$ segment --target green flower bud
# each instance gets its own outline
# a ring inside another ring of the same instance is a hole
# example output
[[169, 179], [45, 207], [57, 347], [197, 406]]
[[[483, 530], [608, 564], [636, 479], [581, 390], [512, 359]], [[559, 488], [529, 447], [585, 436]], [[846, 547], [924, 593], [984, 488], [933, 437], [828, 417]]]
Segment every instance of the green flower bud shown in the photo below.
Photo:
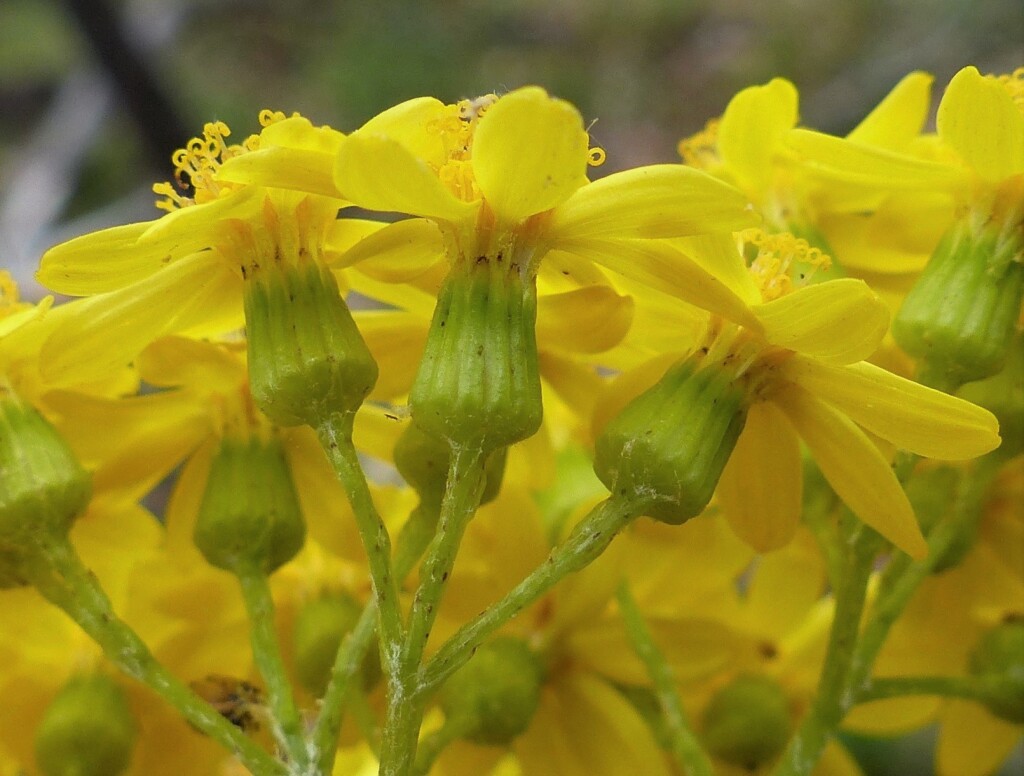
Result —
[[[439, 508], [445, 490], [450, 459], [451, 447], [449, 441], [426, 433], [415, 421], [409, 424], [396, 443], [394, 450], [394, 462], [399, 472], [406, 481], [418, 494], [424, 503]], [[489, 457], [486, 465], [484, 490], [481, 499], [481, 505], [492, 501], [497, 495], [501, 487], [507, 455], [507, 448], [500, 448]]]
[[988, 692], [982, 702], [994, 715], [1016, 724], [1024, 724], [1024, 620], [1016, 619], [1002, 623], [986, 633], [970, 656], [970, 669], [972, 674], [988, 680]]
[[261, 269], [247, 279], [244, 298], [248, 344], [248, 360], [251, 392], [261, 410], [279, 426], [308, 424], [315, 427], [332, 413], [354, 412], [369, 394], [377, 380], [378, 368], [355, 324], [330, 269], [308, 261], [300, 266], [285, 265]]
[[441, 705], [450, 723], [458, 726], [464, 731], [463, 738], [475, 743], [486, 745], [502, 745], [508, 743], [527, 729], [538, 707], [543, 679], [543, 669], [537, 657], [522, 640], [509, 637], [500, 637], [478, 649], [470, 661], [447, 681], [441, 692]]
[[1024, 242], [1019, 225], [1008, 232], [993, 224], [975, 230], [968, 219], [962, 219], [944, 235], [924, 271], [906, 297], [892, 324], [893, 336], [907, 353], [921, 360], [929, 372], [953, 383], [961, 384], [994, 375], [1002, 368], [1014, 333], [1024, 295], [1024, 265], [1021, 261]]
[[65, 538], [74, 520], [85, 510], [91, 495], [91, 480], [57, 430], [33, 408], [0, 386], [0, 587], [22, 584], [18, 565], [27, 554], [31, 553], [42, 537]]
[[194, 531], [194, 542], [211, 565], [233, 572], [256, 571], [269, 574], [292, 558], [302, 548], [305, 537], [305, 525], [289, 467], [280, 441], [275, 437], [264, 439], [254, 436], [246, 440], [225, 437], [213, 459]]
[[743, 428], [746, 417], [745, 391], [728, 372], [711, 365], [702, 368], [699, 356], [677, 362], [659, 382], [635, 399], [608, 425], [596, 443], [594, 469], [600, 479], [613, 494], [627, 495], [641, 499], [644, 514], [666, 523], [679, 524], [700, 513], [707, 505]]
[[[921, 470], [909, 480], [905, 489], [923, 530], [927, 536], [945, 518], [950, 516], [952, 505], [955, 501], [959, 473], [954, 467], [940, 466]], [[973, 547], [978, 535], [978, 520], [962, 520], [957, 525], [957, 533], [952, 543], [933, 562], [933, 573], [939, 574], [958, 566]]]
[[136, 725], [123, 692], [113, 680], [102, 674], [74, 677], [60, 692], [47, 709], [35, 739], [36, 760], [44, 776], [117, 776], [127, 770], [136, 738]]
[[524, 277], [524, 269], [498, 255], [465, 262], [453, 268], [441, 289], [429, 331], [426, 348], [409, 398], [413, 417], [426, 432], [460, 445], [487, 450], [506, 446], [529, 437], [539, 429], [542, 416], [541, 392], [535, 334], [536, 308], [536, 287], [533, 277]]
[[781, 687], [771, 678], [747, 674], [737, 678], [714, 695], [703, 713], [704, 740], [709, 751], [723, 761], [746, 768], [752, 771], [776, 758], [786, 746], [792, 725], [788, 701]]
[[[294, 629], [295, 667], [297, 676], [303, 687], [317, 697], [321, 697], [325, 692], [339, 648], [345, 636], [353, 630], [362, 613], [362, 606], [350, 596], [344, 593], [323, 596], [308, 602], [299, 610]], [[378, 650], [374, 647], [368, 651], [361, 668], [363, 687], [370, 687], [382, 676]]]
[[966, 385], [956, 395], [989, 410], [998, 418], [1002, 444], [993, 454], [1006, 461], [1024, 452], [1024, 332], [1018, 332], [1009, 350], [1006, 363], [1001, 371], [989, 378]]

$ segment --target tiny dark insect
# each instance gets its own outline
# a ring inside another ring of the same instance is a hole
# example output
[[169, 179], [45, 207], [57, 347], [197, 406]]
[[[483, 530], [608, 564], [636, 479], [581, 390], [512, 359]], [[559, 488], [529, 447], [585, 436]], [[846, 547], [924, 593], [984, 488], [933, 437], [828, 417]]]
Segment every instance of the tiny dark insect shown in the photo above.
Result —
[[266, 699], [263, 690], [247, 681], [224, 675], [212, 674], [201, 679], [190, 682], [190, 686], [193, 691], [211, 705], [218, 713], [245, 733], [255, 733], [261, 728], [259, 718], [265, 714]]

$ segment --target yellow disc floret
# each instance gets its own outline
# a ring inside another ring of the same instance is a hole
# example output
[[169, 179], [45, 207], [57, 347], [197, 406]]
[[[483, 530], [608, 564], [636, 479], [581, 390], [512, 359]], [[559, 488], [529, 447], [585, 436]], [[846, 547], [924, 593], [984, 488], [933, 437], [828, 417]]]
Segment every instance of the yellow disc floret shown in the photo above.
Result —
[[831, 258], [819, 249], [810, 245], [806, 239], [796, 237], [788, 232], [768, 233], [756, 228], [743, 231], [740, 236], [743, 245], [756, 249], [756, 254], [750, 264], [750, 271], [766, 303], [791, 293], [795, 288], [806, 285], [817, 270], [827, 270], [831, 265]]

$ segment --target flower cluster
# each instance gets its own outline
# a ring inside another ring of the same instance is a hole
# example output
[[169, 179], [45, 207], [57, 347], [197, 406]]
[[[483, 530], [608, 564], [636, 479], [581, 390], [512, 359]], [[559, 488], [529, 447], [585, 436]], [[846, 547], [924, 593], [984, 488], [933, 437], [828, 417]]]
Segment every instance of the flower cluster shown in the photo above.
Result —
[[[1020, 739], [1024, 722], [1024, 529], [1020, 507], [1024, 477], [1024, 69], [996, 78], [966, 67], [944, 88], [935, 133], [925, 132], [932, 78], [911, 73], [845, 138], [800, 126], [797, 89], [783, 78], [745, 89], [669, 162], [596, 176], [605, 159], [576, 107], [533, 86], [449, 104], [425, 96], [392, 107], [348, 134], [298, 116], [263, 110], [260, 132], [232, 145], [228, 126], [213, 122], [173, 157], [173, 180], [154, 186], [161, 218], [90, 233], [49, 249], [40, 261], [39, 282], [74, 301], [23, 303], [9, 274], [0, 281], [0, 774], [324, 776], [328, 774], [586, 776], [859, 773], [836, 731], [886, 735], [941, 724], [936, 769], [947, 776], [985, 776]], [[170, 501], [154, 516], [142, 500], [169, 481]]]

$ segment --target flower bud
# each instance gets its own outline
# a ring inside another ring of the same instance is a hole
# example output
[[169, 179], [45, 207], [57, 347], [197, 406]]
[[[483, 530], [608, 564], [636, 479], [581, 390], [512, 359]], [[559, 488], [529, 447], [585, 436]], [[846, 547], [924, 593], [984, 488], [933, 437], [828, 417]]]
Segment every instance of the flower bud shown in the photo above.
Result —
[[332, 413], [355, 412], [372, 389], [378, 376], [378, 368], [356, 325], [329, 269], [315, 263], [309, 262], [298, 266], [288, 265], [261, 269], [248, 279], [244, 297], [248, 345], [248, 358], [251, 392], [261, 410], [279, 426], [308, 424], [315, 427]]
[[993, 714], [1011, 723], [1024, 724], [1024, 620], [1017, 619], [1004, 622], [986, 633], [970, 656], [970, 669], [972, 674], [989, 680], [988, 693], [982, 701]]
[[644, 514], [666, 523], [679, 524], [700, 513], [707, 505], [743, 428], [746, 417], [745, 393], [729, 373], [713, 365], [703, 366], [697, 356], [679, 362], [670, 368], [658, 383], [632, 401], [606, 428], [596, 442], [594, 470], [611, 493], [640, 499]]
[[538, 659], [523, 641], [509, 637], [500, 637], [478, 649], [470, 661], [447, 681], [442, 691], [441, 705], [450, 723], [465, 731], [463, 737], [472, 742], [485, 745], [505, 745], [527, 729], [538, 707], [543, 679], [543, 669]]
[[414, 419], [426, 432], [463, 446], [487, 450], [506, 446], [529, 437], [539, 429], [542, 416], [541, 392], [535, 334], [536, 308], [536, 282], [522, 274], [522, 268], [498, 255], [464, 263], [453, 268], [441, 289], [429, 331], [426, 346], [409, 399]]
[[123, 691], [113, 680], [101, 674], [79, 676], [68, 682], [49, 706], [36, 734], [35, 747], [37, 763], [44, 776], [117, 776], [127, 770], [136, 738], [136, 726]]
[[[396, 443], [394, 450], [394, 460], [396, 468], [408, 484], [417, 492], [422, 502], [439, 508], [445, 490], [450, 459], [451, 447], [448, 441], [426, 433], [415, 421], [409, 424]], [[501, 448], [493, 453], [488, 459], [485, 472], [486, 479], [480, 505], [488, 503], [496, 497], [501, 487], [507, 455], [507, 448]]]
[[1002, 444], [993, 454], [1005, 461], [1024, 452], [1024, 332], [1018, 332], [1009, 350], [1006, 363], [1001, 371], [989, 378], [966, 385], [958, 392], [958, 396], [989, 410], [998, 418]]
[[31, 406], [23, 402], [7, 390], [0, 386], [0, 587], [20, 584], [21, 580], [17, 567], [26, 554], [32, 552], [40, 537], [64, 538], [74, 520], [84, 511], [90, 499], [91, 480], [57, 430]]
[[953, 383], [961, 384], [993, 375], [1002, 368], [1019, 318], [1024, 287], [1024, 266], [1018, 257], [1024, 247], [1024, 239], [1017, 233], [1006, 234], [991, 225], [973, 230], [969, 219], [962, 219], [945, 234], [926, 267], [906, 297], [892, 324], [893, 335], [903, 350], [922, 361], [927, 371]]
[[265, 440], [253, 435], [250, 439], [224, 438], [213, 459], [194, 531], [194, 542], [211, 565], [233, 572], [256, 571], [269, 574], [292, 558], [302, 548], [305, 537], [305, 525], [291, 473], [280, 442], [275, 436]]
[[776, 758], [783, 750], [788, 740], [791, 727], [791, 718], [787, 699], [781, 687], [771, 678], [746, 674], [737, 678], [714, 695], [703, 713], [704, 740], [709, 751], [721, 760], [753, 771]]
[[[362, 613], [362, 606], [349, 595], [342, 593], [323, 596], [305, 603], [298, 612], [294, 632], [295, 662], [296, 675], [303, 687], [317, 697], [322, 697], [328, 684], [338, 651], [345, 636], [353, 630]], [[365, 687], [370, 687], [379, 679], [381, 672], [378, 650], [374, 647], [368, 651], [361, 668], [362, 681]]]
[[[945, 519], [949, 519], [951, 515], [951, 505], [955, 502], [958, 473], [953, 466], [940, 466], [932, 468], [924, 468], [908, 481], [905, 490], [926, 536]], [[960, 520], [956, 527], [956, 535], [944, 551], [933, 560], [933, 573], [940, 574], [958, 566], [974, 546], [978, 535], [978, 520]]]

